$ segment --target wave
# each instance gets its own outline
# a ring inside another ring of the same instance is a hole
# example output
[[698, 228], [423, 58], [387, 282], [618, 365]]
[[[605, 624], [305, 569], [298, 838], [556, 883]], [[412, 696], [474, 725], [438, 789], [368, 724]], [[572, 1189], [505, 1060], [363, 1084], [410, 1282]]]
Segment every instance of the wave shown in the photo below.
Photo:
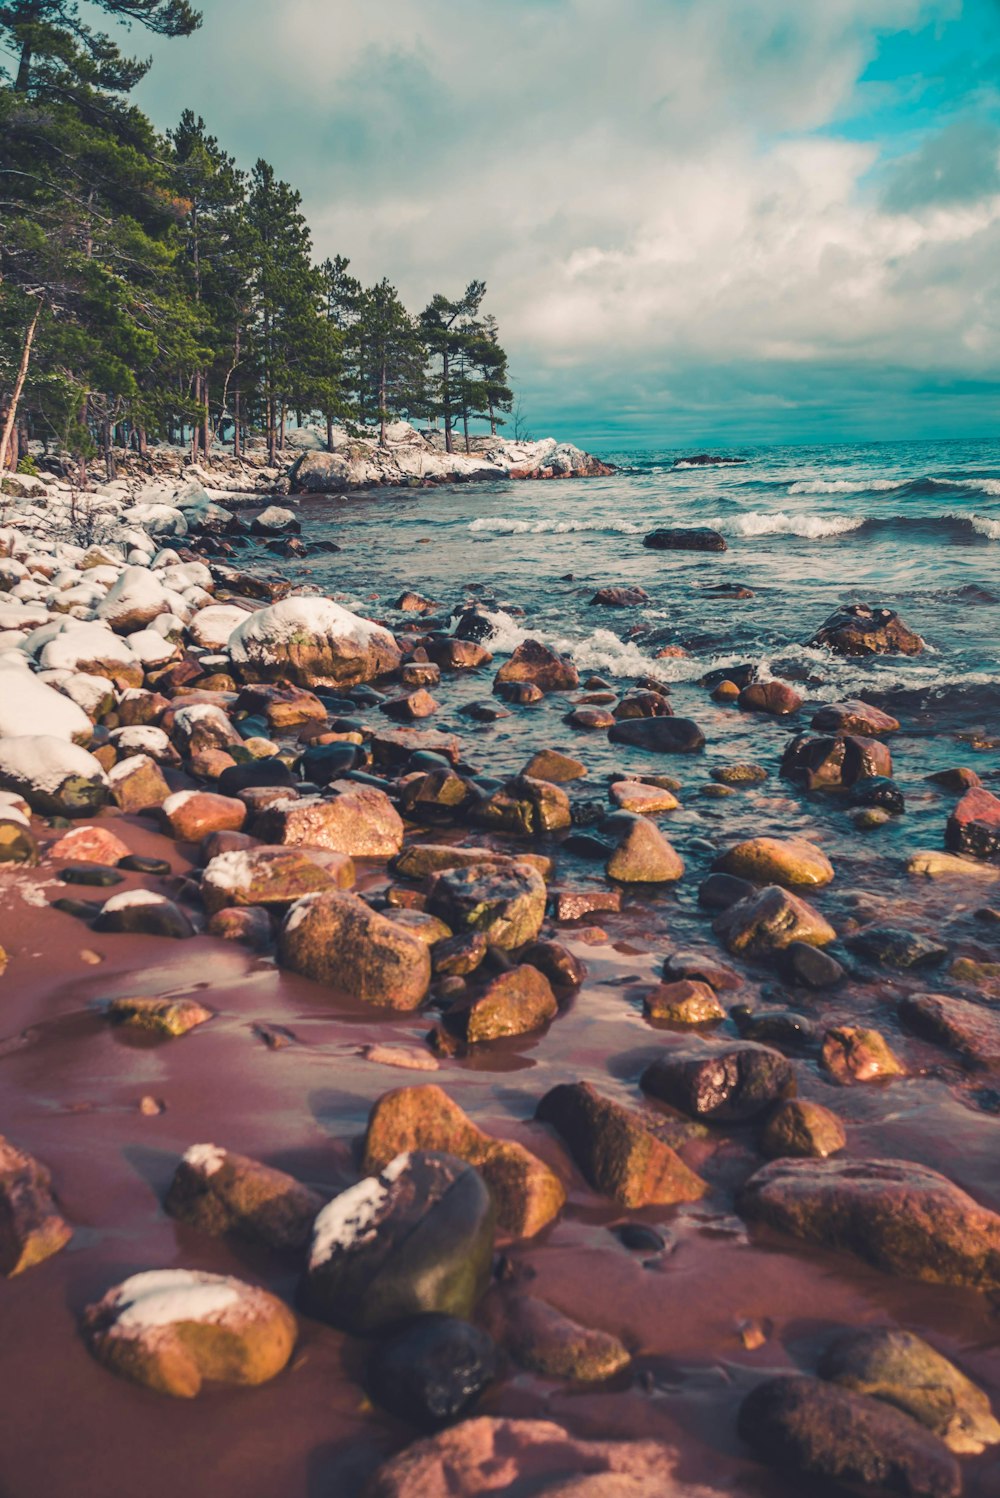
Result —
[[859, 476], [854, 478], [832, 479], [804, 479], [793, 482], [787, 490], [790, 496], [831, 494], [896, 493], [902, 496], [930, 496], [951, 493], [980, 493], [989, 497], [1000, 497], [1000, 478], [988, 476], [967, 477], [963, 476], [936, 477], [926, 476], [910, 479], [867, 479]]
[[782, 511], [774, 513], [752, 511], [736, 517], [713, 517], [707, 523], [723, 531], [744, 537], [760, 537], [770, 535], [788, 535], [809, 539], [819, 539], [847, 534], [860, 528], [867, 522], [865, 516], [832, 516], [808, 513], [793, 514]]
[[519, 520], [507, 517], [481, 517], [469, 523], [469, 531], [474, 534], [518, 535], [523, 534], [567, 534], [579, 532], [603, 532], [611, 534], [642, 534], [648, 527], [632, 522], [607, 520], [603, 519], [560, 521], [545, 520], [533, 521]]
[[787, 490], [790, 495], [848, 494], [871, 492], [888, 492], [905, 486], [905, 481], [891, 480], [878, 480], [856, 478], [832, 480], [810, 479], [793, 482]]

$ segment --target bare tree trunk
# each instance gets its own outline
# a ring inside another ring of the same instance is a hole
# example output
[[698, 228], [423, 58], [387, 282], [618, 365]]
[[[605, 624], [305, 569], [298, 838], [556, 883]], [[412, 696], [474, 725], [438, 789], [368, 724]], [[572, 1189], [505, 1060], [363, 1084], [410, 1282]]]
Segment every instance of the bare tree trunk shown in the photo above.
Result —
[[25, 383], [30, 362], [31, 351], [43, 304], [39, 302], [25, 335], [18, 371], [0, 439], [0, 473], [7, 465], [12, 433], [14, 429], [18, 407]]
[[267, 425], [269, 466], [274, 466], [276, 461], [276, 414], [274, 396], [270, 395], [267, 401]]
[[467, 407], [463, 409], [463, 424], [465, 448], [466, 455], [470, 453], [470, 444], [469, 427], [468, 410]]
[[233, 450], [234, 458], [238, 460], [242, 458], [241, 443], [241, 399], [240, 392], [236, 391], [234, 398], [234, 427]]
[[280, 431], [279, 450], [283, 455], [285, 451], [286, 426], [287, 410], [286, 406], [283, 401], [281, 405], [280, 426]]
[[202, 443], [205, 459], [209, 459], [212, 441], [212, 431], [210, 419], [209, 386], [207, 374], [202, 379], [203, 412]]
[[331, 415], [327, 414], [326, 421], [326, 445], [328, 453], [333, 451], [333, 419]]
[[442, 356], [443, 361], [442, 376], [442, 401], [444, 409], [445, 441], [446, 450], [450, 455], [453, 451], [452, 424], [450, 397], [450, 361], [448, 356], [445, 352]]
[[386, 444], [386, 367], [383, 362], [380, 370], [379, 393], [380, 443], [383, 448]]

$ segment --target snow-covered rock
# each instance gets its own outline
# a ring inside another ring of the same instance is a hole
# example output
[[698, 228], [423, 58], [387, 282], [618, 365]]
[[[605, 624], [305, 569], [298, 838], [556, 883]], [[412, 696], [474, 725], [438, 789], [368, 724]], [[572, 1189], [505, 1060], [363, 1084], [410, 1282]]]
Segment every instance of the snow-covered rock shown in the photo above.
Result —
[[23, 795], [33, 809], [47, 815], [88, 816], [108, 800], [108, 780], [99, 762], [86, 750], [59, 737], [32, 734], [0, 740], [0, 786]]
[[249, 681], [278, 680], [307, 687], [345, 687], [365, 682], [399, 668], [402, 655], [391, 632], [354, 614], [328, 599], [294, 596], [248, 615], [232, 634], [227, 645], [230, 658], [242, 677]]
[[232, 634], [249, 617], [246, 610], [235, 605], [213, 604], [198, 611], [189, 622], [188, 631], [192, 642], [205, 650], [225, 650]]
[[9, 739], [28, 734], [40, 734], [83, 745], [90, 742], [92, 723], [86, 712], [71, 699], [40, 680], [29, 671], [2, 667], [0, 671], [0, 739]]
[[128, 567], [120, 575], [96, 607], [96, 616], [110, 625], [117, 633], [128, 634], [143, 629], [161, 613], [170, 612], [170, 607], [161, 578], [145, 567]]

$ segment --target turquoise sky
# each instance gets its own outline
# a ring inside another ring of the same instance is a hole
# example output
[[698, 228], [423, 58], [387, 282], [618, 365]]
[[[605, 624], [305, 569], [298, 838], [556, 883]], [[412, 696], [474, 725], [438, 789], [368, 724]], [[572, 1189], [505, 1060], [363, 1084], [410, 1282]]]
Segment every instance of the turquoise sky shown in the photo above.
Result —
[[155, 45], [155, 64], [139, 98], [162, 127], [191, 105], [245, 165], [262, 154], [303, 193], [319, 254], [343, 252], [366, 281], [388, 274], [416, 310], [437, 290], [454, 292], [475, 276], [486, 278], [532, 431], [621, 444], [996, 435], [1000, 424], [1000, 0], [827, 0], [813, 7], [798, 0], [407, 0], [288, 0], [279, 8], [260, 0], [205, 0], [206, 25], [196, 38]]

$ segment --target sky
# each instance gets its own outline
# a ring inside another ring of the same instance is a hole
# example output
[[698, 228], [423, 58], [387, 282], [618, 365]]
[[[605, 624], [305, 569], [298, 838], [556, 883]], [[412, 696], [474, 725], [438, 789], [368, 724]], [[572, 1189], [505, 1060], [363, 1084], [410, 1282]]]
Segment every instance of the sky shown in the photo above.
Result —
[[529, 431], [606, 447], [1000, 436], [1000, 0], [281, 0], [201, 0], [206, 22], [193, 38], [167, 42], [136, 33], [132, 48], [155, 61], [136, 98], [164, 129], [191, 106], [245, 167], [262, 155], [302, 193], [318, 256], [343, 253], [366, 284], [388, 275], [413, 311], [438, 291], [455, 296], [471, 278], [485, 279]]

